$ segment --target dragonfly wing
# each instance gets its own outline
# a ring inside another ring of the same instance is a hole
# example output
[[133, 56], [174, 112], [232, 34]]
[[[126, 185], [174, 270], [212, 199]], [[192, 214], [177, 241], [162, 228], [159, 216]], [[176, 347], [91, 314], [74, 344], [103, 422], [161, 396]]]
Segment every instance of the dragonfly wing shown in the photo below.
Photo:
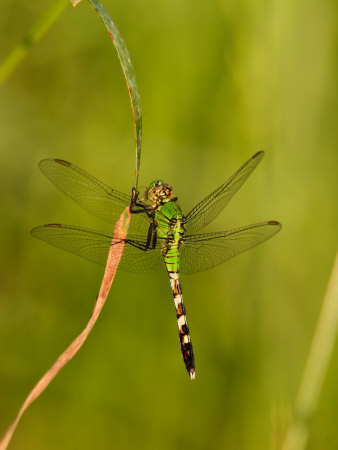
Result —
[[[91, 175], [74, 165], [64, 160], [50, 158], [40, 161], [39, 166], [44, 175], [51, 180], [54, 185], [86, 210], [94, 215], [111, 224], [116, 222], [122, 212], [130, 203], [130, 196], [113, 189]], [[146, 214], [133, 214], [131, 224], [136, 225], [132, 228], [145, 228], [149, 227], [149, 220]]]
[[[48, 243], [58, 248], [80, 256], [85, 259], [105, 267], [110, 246], [120, 242], [120, 239], [113, 239], [113, 237], [95, 230], [69, 225], [51, 224], [34, 228], [31, 232], [32, 236]], [[159, 247], [146, 251], [142, 250], [146, 243], [146, 238], [135, 236], [125, 240], [126, 245], [119, 266], [120, 269], [127, 271], [141, 273], [148, 273], [157, 269], [163, 262]]]
[[[131, 236], [126, 239], [126, 244], [122, 258], [119, 267], [124, 271], [137, 273], [142, 274], [147, 274], [157, 272], [161, 266], [165, 269], [165, 266], [161, 251], [159, 244], [157, 245], [155, 249], [150, 249], [146, 251], [140, 249], [138, 246], [140, 243], [139, 237]], [[142, 246], [144, 246], [146, 242], [145, 238], [142, 242]]]
[[206, 270], [222, 263], [233, 257], [258, 245], [271, 237], [279, 231], [281, 227], [280, 223], [273, 221], [259, 223], [228, 231], [190, 235], [186, 236], [185, 241], [180, 251], [180, 264], [182, 273], [189, 274]]
[[188, 233], [194, 233], [204, 227], [217, 217], [217, 216], [223, 209], [256, 167], [264, 156], [264, 152], [262, 151], [254, 155], [240, 167], [236, 173], [192, 209], [186, 216], [186, 229]]

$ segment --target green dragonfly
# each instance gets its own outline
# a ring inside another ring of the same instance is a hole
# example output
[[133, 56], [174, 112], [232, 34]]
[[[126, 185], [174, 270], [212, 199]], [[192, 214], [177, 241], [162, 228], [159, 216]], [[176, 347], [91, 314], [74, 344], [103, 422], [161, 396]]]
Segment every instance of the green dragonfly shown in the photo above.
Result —
[[[39, 164], [41, 171], [63, 192], [89, 212], [111, 224], [115, 223], [124, 209], [130, 205], [131, 211], [130, 233], [124, 241], [126, 245], [119, 267], [123, 270], [141, 273], [149, 273], [164, 263], [168, 273], [174, 299], [182, 356], [191, 379], [195, 379], [195, 364], [192, 344], [188, 327], [180, 280], [180, 273], [189, 274], [207, 270], [267, 240], [279, 231], [281, 227], [280, 223], [274, 220], [250, 225], [233, 230], [198, 234], [196, 232], [208, 225], [223, 209], [263, 158], [265, 152], [258, 152], [242, 165], [228, 180], [200, 202], [186, 215], [182, 213], [170, 185], [160, 180], [153, 181], [147, 189], [143, 197], [134, 189], [131, 197], [111, 188], [84, 171], [72, 164], [60, 159], [44, 159]], [[88, 260], [105, 266], [110, 246], [122, 241], [102, 232], [81, 227], [58, 224], [49, 224], [34, 228], [30, 233], [35, 237], [66, 251], [76, 254]]]

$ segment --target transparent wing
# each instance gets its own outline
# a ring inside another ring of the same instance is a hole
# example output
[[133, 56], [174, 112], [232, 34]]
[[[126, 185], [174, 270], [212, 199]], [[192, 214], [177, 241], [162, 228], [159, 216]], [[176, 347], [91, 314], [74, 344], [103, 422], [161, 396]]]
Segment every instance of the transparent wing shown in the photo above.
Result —
[[[79, 256], [90, 261], [105, 267], [110, 246], [122, 241], [120, 240], [113, 240], [112, 236], [107, 235], [98, 231], [75, 226], [58, 224], [50, 224], [34, 228], [31, 232], [32, 236], [36, 238], [44, 241], [56, 247]], [[160, 249], [160, 244], [153, 250], [143, 251], [147, 240], [138, 236], [130, 236], [125, 241], [126, 245], [123, 254], [119, 267], [122, 270], [140, 273], [148, 273], [156, 270], [163, 264], [163, 260]]]
[[[131, 196], [125, 194], [111, 188], [91, 175], [74, 165], [64, 160], [50, 158], [40, 161], [39, 166], [42, 172], [55, 186], [89, 212], [107, 222], [111, 224], [116, 222], [123, 211], [130, 203]], [[149, 225], [149, 220], [146, 214], [132, 214], [132, 218], [130, 227], [134, 229], [146, 230]]]
[[182, 273], [189, 274], [206, 270], [222, 263], [233, 257], [258, 245], [271, 237], [281, 229], [281, 224], [275, 221], [259, 223], [228, 231], [190, 235], [186, 236], [185, 241], [180, 251], [180, 265]]
[[188, 233], [193, 233], [201, 229], [211, 222], [223, 209], [256, 167], [264, 156], [264, 152], [261, 151], [252, 156], [247, 162], [242, 165], [234, 175], [193, 208], [186, 216], [186, 229]]

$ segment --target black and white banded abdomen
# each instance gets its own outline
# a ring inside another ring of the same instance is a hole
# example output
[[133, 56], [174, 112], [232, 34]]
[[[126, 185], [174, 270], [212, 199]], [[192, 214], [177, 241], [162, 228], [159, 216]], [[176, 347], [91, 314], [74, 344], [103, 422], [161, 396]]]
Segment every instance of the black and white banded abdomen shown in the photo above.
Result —
[[195, 379], [195, 366], [193, 350], [188, 324], [187, 324], [185, 307], [183, 302], [183, 298], [181, 286], [178, 272], [168, 272], [174, 299], [178, 328], [181, 350], [184, 362], [191, 379]]

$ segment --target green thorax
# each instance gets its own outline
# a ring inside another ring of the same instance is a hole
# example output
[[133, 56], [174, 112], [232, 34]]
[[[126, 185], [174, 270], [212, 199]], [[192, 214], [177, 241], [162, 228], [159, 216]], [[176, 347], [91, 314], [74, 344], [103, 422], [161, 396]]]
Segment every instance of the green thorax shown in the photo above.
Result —
[[171, 186], [161, 181], [154, 181], [149, 187], [147, 194], [148, 199], [155, 208], [155, 221], [157, 226], [156, 231], [162, 247], [162, 253], [168, 270], [176, 272], [179, 270], [179, 249], [183, 243], [184, 237], [184, 216], [180, 208], [176, 202], [172, 197], [172, 190]]
[[155, 213], [155, 220], [157, 224], [157, 236], [161, 243], [162, 249], [162, 253], [168, 272], [179, 272], [180, 260], [180, 255], [179, 250], [183, 243], [184, 235], [184, 223], [183, 221], [184, 217], [179, 207], [176, 202], [172, 201], [159, 206]]
[[174, 200], [169, 202], [165, 203], [158, 207], [155, 212], [155, 220], [157, 224], [157, 231], [158, 237], [163, 238], [169, 238], [169, 240], [177, 243], [183, 238], [182, 233], [184, 233], [184, 229], [183, 224], [184, 216], [178, 204]]

